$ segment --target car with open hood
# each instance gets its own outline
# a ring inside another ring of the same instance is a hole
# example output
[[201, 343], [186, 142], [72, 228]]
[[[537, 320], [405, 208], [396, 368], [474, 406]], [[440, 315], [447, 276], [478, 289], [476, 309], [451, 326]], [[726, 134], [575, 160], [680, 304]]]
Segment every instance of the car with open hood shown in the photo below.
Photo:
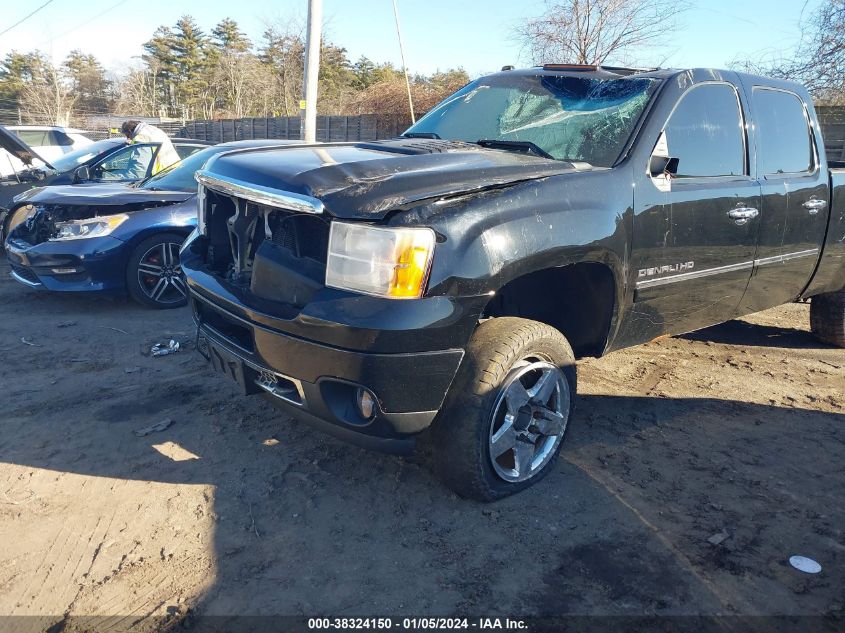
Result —
[[109, 183], [85, 184], [32, 189], [19, 196], [10, 210], [5, 247], [13, 278], [27, 287], [59, 291], [81, 292], [102, 291], [126, 291], [141, 304], [157, 308], [177, 307], [185, 304], [187, 294], [179, 262], [179, 249], [183, 240], [197, 224], [197, 185], [193, 175], [209, 159], [226, 151], [289, 143], [293, 141], [256, 140], [232, 142], [204, 148], [172, 166], [136, 185]]
[[[87, 137], [82, 130], [60, 126], [26, 125], [10, 125], [5, 128], [20, 139], [38, 153], [40, 157], [48, 161], [52, 161], [59, 158], [63, 155], [74, 151], [91, 144], [93, 140]], [[14, 156], [4, 149], [0, 149], [0, 177], [10, 176], [24, 168], [24, 164]]]
[[[151, 175], [159, 143], [128, 144], [123, 136], [97, 141], [49, 161], [42, 156], [15, 134], [0, 125], [0, 148], [4, 149], [25, 166], [13, 174], [0, 178], [0, 235], [4, 234], [3, 220], [15, 196], [35, 187], [95, 182], [102, 183], [126, 183], [137, 182]], [[177, 138], [171, 140], [181, 159], [210, 145], [207, 141]]]

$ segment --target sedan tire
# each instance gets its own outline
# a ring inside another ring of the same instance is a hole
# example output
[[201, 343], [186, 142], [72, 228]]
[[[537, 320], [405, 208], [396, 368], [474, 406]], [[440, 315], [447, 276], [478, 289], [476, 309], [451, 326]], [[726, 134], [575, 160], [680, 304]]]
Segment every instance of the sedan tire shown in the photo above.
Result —
[[148, 238], [139, 243], [130, 256], [126, 273], [126, 283], [129, 294], [138, 302], [145, 306], [158, 309], [166, 309], [186, 306], [188, 291], [179, 258], [179, 249], [184, 240], [183, 236], [173, 233], [161, 233]]

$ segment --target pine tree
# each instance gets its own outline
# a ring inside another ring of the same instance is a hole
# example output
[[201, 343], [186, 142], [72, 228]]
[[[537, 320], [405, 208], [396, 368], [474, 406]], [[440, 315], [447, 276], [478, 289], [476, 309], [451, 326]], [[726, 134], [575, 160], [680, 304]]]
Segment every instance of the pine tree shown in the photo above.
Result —
[[198, 116], [207, 116], [210, 106], [208, 88], [208, 75], [209, 63], [208, 54], [209, 40], [190, 15], [184, 15], [176, 23], [173, 40], [173, 47], [178, 83], [176, 90], [178, 102], [188, 119]]
[[101, 113], [107, 113], [111, 103], [110, 93], [111, 83], [106, 77], [103, 67], [93, 55], [85, 54], [78, 50], [73, 50], [68, 56], [63, 64], [67, 76], [71, 83], [72, 90], [76, 97], [76, 109], [84, 114]]
[[43, 80], [48, 66], [48, 61], [40, 52], [20, 53], [11, 50], [0, 63], [0, 113], [4, 114], [4, 120], [15, 120], [17, 116], [17, 109], [20, 104], [20, 97], [25, 85]]
[[245, 53], [251, 49], [251, 42], [240, 29], [237, 22], [227, 17], [220, 21], [212, 30], [212, 43], [215, 48], [221, 52]]

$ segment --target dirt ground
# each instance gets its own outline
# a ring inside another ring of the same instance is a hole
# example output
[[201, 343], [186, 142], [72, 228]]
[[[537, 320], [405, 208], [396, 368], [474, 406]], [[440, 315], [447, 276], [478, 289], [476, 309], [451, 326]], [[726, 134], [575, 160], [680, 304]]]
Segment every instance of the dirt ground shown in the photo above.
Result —
[[[245, 398], [206, 367], [192, 348], [192, 323], [187, 309], [155, 313], [122, 299], [61, 296], [31, 291], [14, 283], [0, 264], [0, 615], [44, 615], [43, 627], [76, 615], [102, 615], [103, 628], [155, 631], [190, 614], [420, 615], [697, 614], [842, 614], [845, 601], [845, 351], [816, 342], [808, 332], [808, 305], [790, 305], [689, 335], [661, 341], [579, 364], [579, 408], [555, 472], [531, 490], [491, 505], [463, 501], [441, 486], [419, 458], [407, 459], [371, 453], [336, 441], [285, 417], [258, 397]], [[152, 344], [172, 337], [188, 349], [159, 359], [144, 355]], [[809, 556], [823, 565], [821, 574], [807, 576], [786, 562], [794, 554]], [[139, 438], [135, 430], [171, 420], [167, 428]]]

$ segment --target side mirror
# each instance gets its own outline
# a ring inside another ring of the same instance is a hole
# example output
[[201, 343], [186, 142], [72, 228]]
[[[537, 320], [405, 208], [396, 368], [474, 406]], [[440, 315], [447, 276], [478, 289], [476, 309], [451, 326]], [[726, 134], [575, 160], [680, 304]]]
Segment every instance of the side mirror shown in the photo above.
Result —
[[86, 181], [91, 180], [90, 168], [86, 165], [82, 165], [75, 170], [74, 175], [74, 183], [78, 183]]
[[652, 178], [671, 177], [677, 174], [678, 170], [679, 160], [677, 157], [672, 157], [669, 150], [667, 136], [664, 130], [660, 135], [651, 155], [649, 163], [649, 173]]
[[673, 157], [652, 155], [649, 164], [649, 170], [650, 174], [654, 179], [662, 176], [674, 176], [678, 173], [679, 160], [677, 157]]

